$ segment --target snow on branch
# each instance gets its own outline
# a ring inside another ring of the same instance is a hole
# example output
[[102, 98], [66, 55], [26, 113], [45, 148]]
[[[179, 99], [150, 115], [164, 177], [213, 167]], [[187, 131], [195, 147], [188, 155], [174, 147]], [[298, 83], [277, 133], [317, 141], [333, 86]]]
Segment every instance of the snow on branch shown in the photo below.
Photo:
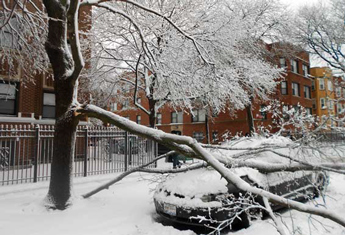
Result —
[[76, 108], [78, 112], [84, 113], [92, 117], [96, 117], [104, 121], [108, 122], [125, 130], [156, 141], [167, 146], [174, 146], [173, 150], [180, 148], [178, 147], [187, 146], [183, 148], [187, 150], [189, 154], [194, 152], [196, 157], [197, 156], [205, 161], [217, 171], [229, 182], [242, 191], [265, 197], [272, 203], [279, 204], [289, 208], [295, 209], [301, 212], [317, 215], [327, 218], [345, 227], [345, 219], [341, 217], [333, 212], [323, 208], [319, 208], [307, 205], [293, 200], [287, 199], [251, 185], [232, 172], [206, 150], [193, 138], [185, 136], [181, 136], [165, 133], [164, 132], [136, 124], [111, 112], [106, 111], [92, 105], [84, 105], [86, 106]]
[[147, 163], [131, 169], [125, 172], [124, 172], [112, 180], [105, 184], [104, 184], [97, 188], [83, 195], [83, 198], [88, 198], [101, 191], [105, 189], [107, 189], [112, 185], [118, 182], [127, 176], [133, 173], [137, 172], [154, 173], [159, 174], [176, 173], [180, 173], [201, 168], [206, 166], [208, 165], [204, 162], [198, 163], [187, 167], [176, 169], [158, 169], [144, 168], [146, 167], [161, 159], [172, 155], [175, 154], [175, 151], [171, 151], [167, 153], [162, 155], [161, 155]]

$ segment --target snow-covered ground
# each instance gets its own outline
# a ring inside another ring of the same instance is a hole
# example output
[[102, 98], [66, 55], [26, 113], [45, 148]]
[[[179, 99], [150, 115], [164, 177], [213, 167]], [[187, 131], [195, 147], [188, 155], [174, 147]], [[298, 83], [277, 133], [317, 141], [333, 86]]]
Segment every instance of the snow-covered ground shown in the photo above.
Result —
[[[0, 235], [33, 235], [38, 234], [55, 235], [104, 235], [109, 234], [126, 235], [143, 234], [147, 235], [178, 234], [196, 234], [190, 230], [179, 230], [171, 226], [161, 224], [155, 211], [153, 200], [153, 192], [158, 183], [158, 176], [150, 174], [136, 173], [129, 176], [120, 182], [88, 199], [82, 199], [80, 195], [84, 194], [117, 176], [119, 173], [74, 179], [74, 189], [73, 206], [63, 211], [46, 210], [43, 205], [44, 199], [48, 189], [49, 182], [44, 182], [0, 187]], [[282, 213], [281, 217], [283, 222], [286, 226], [287, 234], [302, 235], [310, 234], [315, 235], [329, 234], [334, 235], [345, 235], [345, 228], [328, 220], [289, 210]], [[317, 199], [319, 206], [325, 205], [329, 209], [345, 217], [345, 175], [331, 174], [330, 184], [327, 189], [327, 195], [325, 204], [321, 198]], [[229, 232], [224, 233], [240, 235], [273, 235], [278, 234], [269, 218], [262, 221], [254, 221], [250, 228], [233, 233]], [[172, 168], [172, 163], [166, 163], [162, 160], [158, 162], [158, 168]], [[343, 151], [339, 155], [344, 156]]]
[[[75, 197], [72, 207], [64, 211], [47, 211], [42, 205], [44, 197], [47, 191], [48, 182], [42, 182], [35, 184], [30, 184], [0, 187], [0, 235], [40, 234], [89, 235], [117, 234], [121, 235], [138, 234], [156, 235], [169, 234], [195, 234], [189, 230], [181, 231], [169, 226], [165, 226], [155, 220], [157, 216], [152, 200], [153, 190], [156, 184], [152, 175], [135, 173], [126, 178], [121, 182], [98, 194], [89, 199], [82, 199], [78, 196], [114, 177], [117, 174], [74, 179], [74, 186]], [[321, 235], [328, 234], [337, 235], [345, 234], [345, 229], [334, 223], [318, 217], [311, 218], [304, 214], [288, 211], [283, 213], [282, 218], [292, 234], [306, 234]], [[345, 176], [332, 174], [326, 204], [328, 208], [345, 216]], [[262, 221], [255, 221], [250, 228], [235, 233], [239, 235], [246, 234], [253, 235], [269, 235], [278, 234], [274, 228], [270, 219]]]

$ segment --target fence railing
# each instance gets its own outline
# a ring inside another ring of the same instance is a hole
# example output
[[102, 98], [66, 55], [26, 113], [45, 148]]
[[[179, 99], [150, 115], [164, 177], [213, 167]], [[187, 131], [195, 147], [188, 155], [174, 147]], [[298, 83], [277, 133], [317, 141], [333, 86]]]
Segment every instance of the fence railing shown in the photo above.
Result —
[[[80, 126], [77, 130], [76, 142], [73, 167], [73, 173], [76, 177], [127, 171], [132, 168], [147, 163], [156, 157], [158, 152], [156, 143], [152, 141], [129, 133], [120, 129], [112, 127], [94, 127]], [[42, 181], [50, 179], [50, 167], [53, 154], [54, 136], [54, 126], [50, 125], [0, 125], [0, 185], [4, 185], [21, 183]]]

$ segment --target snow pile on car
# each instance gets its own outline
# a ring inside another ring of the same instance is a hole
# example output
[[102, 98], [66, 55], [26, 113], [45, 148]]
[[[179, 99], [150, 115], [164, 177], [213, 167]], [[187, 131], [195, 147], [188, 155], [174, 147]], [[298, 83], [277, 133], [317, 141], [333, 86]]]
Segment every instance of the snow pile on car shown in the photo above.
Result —
[[216, 171], [212, 169], [208, 168], [203, 168], [205, 169], [200, 169], [186, 172], [175, 175], [171, 178], [164, 182], [159, 185], [153, 198], [163, 202], [185, 207], [222, 207], [221, 203], [216, 201], [210, 202], [203, 202], [200, 198], [205, 195], [212, 194], [218, 194], [227, 192], [227, 181]]

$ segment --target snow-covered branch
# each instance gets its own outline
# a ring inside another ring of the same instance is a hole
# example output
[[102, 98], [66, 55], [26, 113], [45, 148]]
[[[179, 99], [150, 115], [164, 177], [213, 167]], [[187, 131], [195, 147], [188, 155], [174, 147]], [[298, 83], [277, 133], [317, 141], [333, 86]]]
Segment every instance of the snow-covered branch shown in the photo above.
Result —
[[175, 154], [175, 151], [171, 151], [167, 153], [162, 155], [161, 155], [145, 164], [139, 166], [131, 169], [125, 172], [124, 172], [112, 180], [87, 193], [83, 195], [84, 198], [88, 198], [97, 193], [105, 189], [107, 189], [112, 185], [118, 182], [127, 176], [133, 173], [138, 172], [153, 173], [158, 174], [179, 173], [186, 172], [186, 171], [198, 169], [207, 166], [207, 164], [203, 162], [192, 165], [187, 167], [176, 169], [160, 169], [144, 168], [146, 167], [161, 159], [172, 155]]
[[197, 141], [190, 137], [173, 135], [157, 130], [138, 125], [124, 118], [122, 118], [110, 112], [105, 111], [97, 107], [91, 105], [87, 105], [79, 108], [75, 111], [80, 112], [99, 118], [131, 132], [154, 140], [162, 144], [170, 143], [170, 146], [173, 142], [178, 145], [185, 145], [190, 148], [201, 158], [221, 174], [226, 180], [234, 185], [240, 190], [258, 195], [262, 197], [266, 197], [271, 202], [282, 205], [286, 207], [295, 209], [302, 212], [318, 215], [331, 220], [344, 226], [345, 226], [345, 219], [327, 209], [310, 206], [302, 203], [287, 199], [251, 185], [232, 172], [221, 163], [200, 145]]

